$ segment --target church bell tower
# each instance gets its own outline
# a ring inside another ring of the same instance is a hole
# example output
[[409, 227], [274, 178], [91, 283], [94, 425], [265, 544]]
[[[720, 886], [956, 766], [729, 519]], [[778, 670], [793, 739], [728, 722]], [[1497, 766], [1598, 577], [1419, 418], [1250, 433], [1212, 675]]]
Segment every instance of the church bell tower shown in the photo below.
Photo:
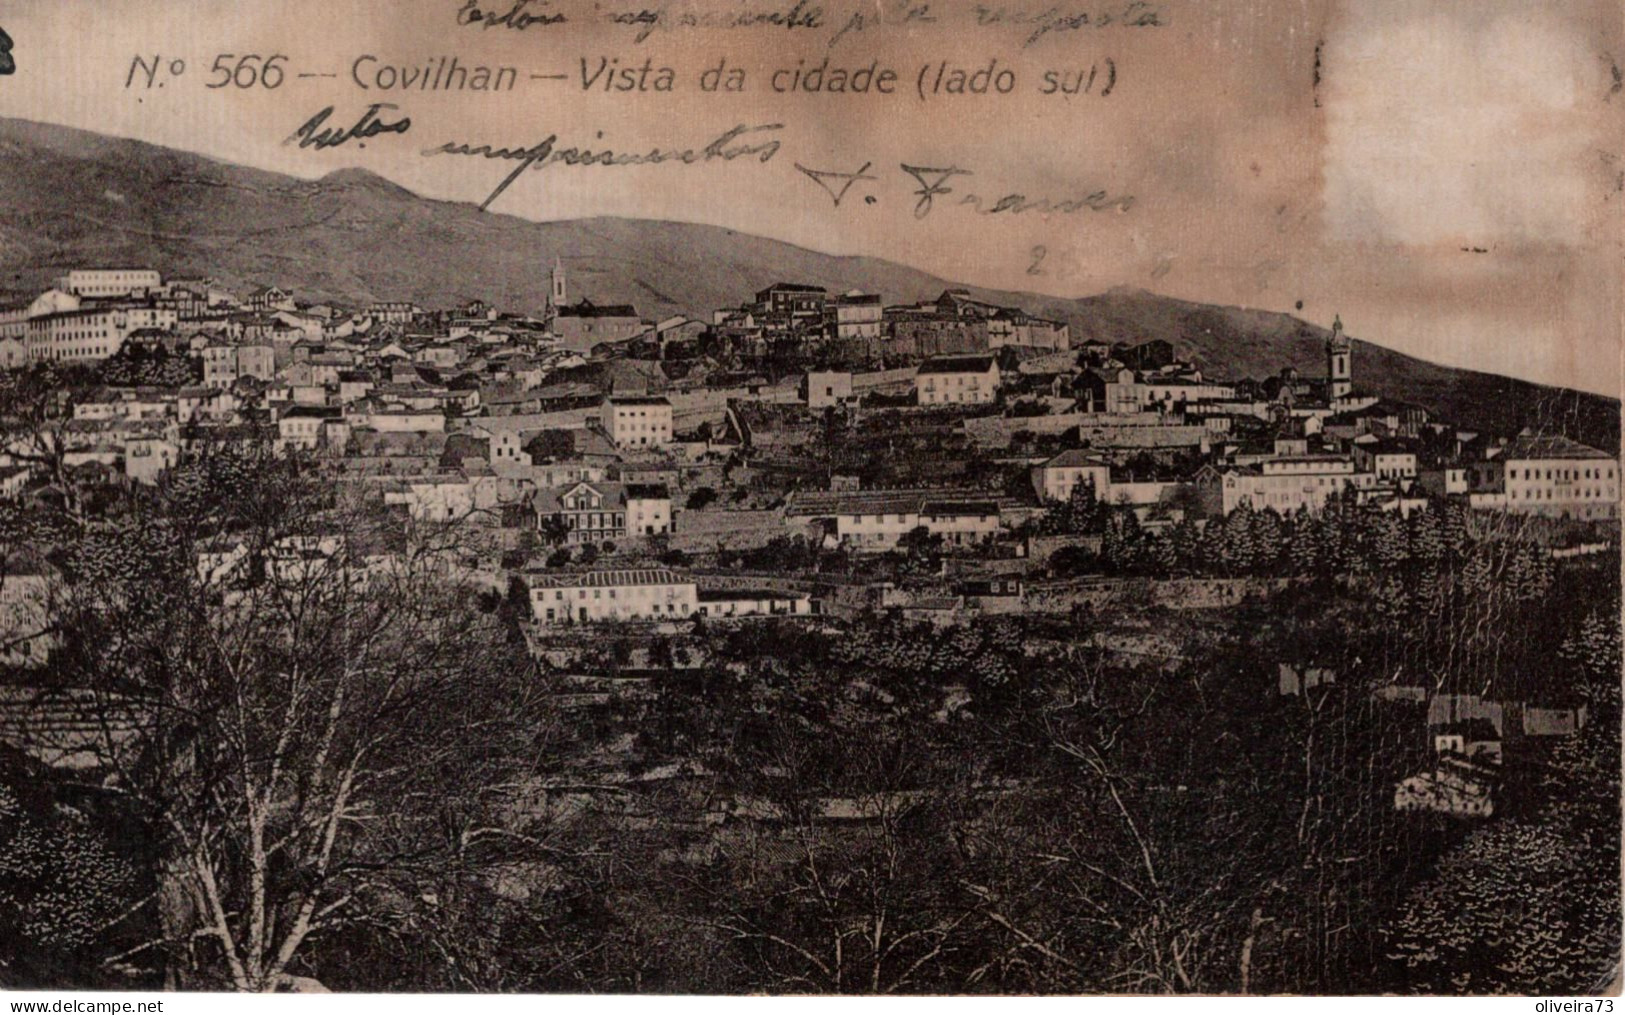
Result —
[[1326, 343], [1328, 394], [1329, 400], [1336, 400], [1348, 396], [1352, 390], [1352, 344], [1344, 333], [1339, 314], [1334, 320], [1331, 336]]
[[556, 257], [555, 262], [551, 275], [551, 287], [548, 302], [548, 310], [555, 313], [565, 306], [567, 298], [566, 281], [561, 259]]

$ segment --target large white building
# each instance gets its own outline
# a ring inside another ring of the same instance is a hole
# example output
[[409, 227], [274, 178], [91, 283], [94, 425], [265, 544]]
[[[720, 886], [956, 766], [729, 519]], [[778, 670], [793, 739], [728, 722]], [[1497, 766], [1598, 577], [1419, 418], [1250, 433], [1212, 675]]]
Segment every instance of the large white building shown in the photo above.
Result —
[[81, 297], [96, 298], [111, 298], [154, 293], [163, 287], [160, 273], [156, 270], [131, 268], [111, 268], [107, 269], [74, 269], [57, 281], [58, 288]]
[[1516, 439], [1489, 463], [1492, 473], [1497, 471], [1505, 494], [1507, 510], [1514, 513], [1581, 519], [1619, 518], [1620, 494], [1618, 461], [1606, 453], [1563, 437], [1522, 434]]
[[921, 364], [917, 371], [916, 384], [918, 405], [990, 404], [996, 400], [1000, 383], [1000, 373], [995, 357], [984, 355], [956, 355], [935, 357]]
[[663, 484], [645, 483], [607, 483], [595, 479], [577, 481], [562, 489], [537, 489], [531, 500], [531, 508], [540, 529], [550, 520], [563, 524], [563, 542], [572, 545], [620, 539], [629, 536], [653, 536], [671, 533], [672, 511], [669, 489]]
[[127, 311], [122, 309], [80, 309], [42, 315], [28, 319], [24, 340], [30, 362], [53, 361], [98, 361], [116, 354], [135, 327]]
[[697, 586], [692, 579], [664, 569], [641, 568], [590, 571], [577, 573], [548, 573], [527, 575], [533, 616], [540, 624], [549, 625], [611, 621], [675, 621], [689, 618], [698, 611]]
[[1342, 455], [1305, 455], [1266, 460], [1256, 465], [1226, 469], [1204, 468], [1196, 478], [1197, 490], [1208, 513], [1228, 514], [1244, 503], [1256, 510], [1273, 509], [1282, 516], [1306, 507], [1311, 512], [1320, 512], [1329, 498], [1358, 483], [1353, 460]]
[[819, 492], [793, 494], [787, 509], [787, 518], [819, 523], [826, 539], [860, 552], [882, 552], [895, 549], [904, 536], [922, 527], [951, 546], [965, 546], [983, 542], [996, 536], [1004, 522], [1001, 506], [992, 501], [973, 501], [934, 496], [924, 491], [888, 491], [882, 490], [834, 494]]
[[617, 446], [625, 448], [660, 447], [670, 444], [673, 437], [673, 413], [671, 403], [665, 397], [633, 396], [612, 396], [604, 402], [601, 412], [602, 425], [606, 433]]

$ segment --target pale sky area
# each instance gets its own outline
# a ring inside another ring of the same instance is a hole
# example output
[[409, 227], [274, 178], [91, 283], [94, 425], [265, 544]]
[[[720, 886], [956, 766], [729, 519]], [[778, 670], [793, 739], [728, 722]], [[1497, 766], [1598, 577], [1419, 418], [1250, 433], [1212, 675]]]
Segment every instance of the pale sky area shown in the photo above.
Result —
[[[1436, 361], [1616, 395], [1620, 394], [1621, 227], [1625, 95], [1618, 91], [1625, 39], [1618, 2], [1278, 0], [1268, 3], [1021, 0], [928, 4], [932, 21], [901, 25], [904, 0], [733, 0], [660, 6], [662, 0], [529, 0], [524, 15], [564, 14], [565, 25], [458, 26], [467, 0], [95, 3], [90, 0], [8, 3], [0, 23], [15, 41], [17, 74], [0, 78], [0, 112], [183, 148], [242, 164], [310, 177], [359, 165], [430, 197], [482, 202], [513, 164], [422, 152], [449, 142], [524, 149], [555, 133], [559, 146], [641, 152], [703, 147], [734, 126], [783, 125], [762, 135], [782, 142], [773, 159], [622, 167], [555, 165], [521, 174], [492, 209], [535, 219], [617, 215], [712, 223], [833, 253], [881, 256], [968, 283], [1077, 297], [1128, 284], [1183, 298], [1291, 311], [1325, 326], [1338, 312], [1353, 335]], [[378, 89], [382, 68], [431, 66], [443, 56], [467, 66], [516, 67], [517, 86], [505, 93]], [[410, 131], [320, 150], [281, 143], [306, 119], [331, 104], [331, 126], [346, 127], [373, 101], [395, 102]], [[775, 94], [771, 74], [827, 60], [830, 68], [894, 70], [893, 95]], [[220, 53], [288, 54], [281, 87], [205, 88]], [[676, 71], [673, 93], [583, 90], [582, 75], [603, 59]], [[926, 86], [995, 62], [988, 84], [1008, 70], [1009, 94], [919, 96], [922, 66]], [[976, 193], [988, 209], [1010, 193], [1057, 202], [1096, 199], [1106, 210], [981, 214], [957, 201]], [[921, 219], [903, 165], [968, 169]], [[685, 28], [684, 14], [708, 20], [791, 10], [817, 27]], [[188, 65], [160, 87], [126, 86], [135, 55]], [[837, 204], [795, 167], [866, 173]], [[701, 93], [699, 74], [722, 63], [745, 71], [745, 91]], [[648, 4], [665, 17], [645, 41], [610, 18]], [[1059, 82], [1089, 80], [1088, 95], [1043, 94], [1047, 72]], [[476, 0], [497, 15], [516, 0]], [[859, 13], [865, 26], [834, 38]]]

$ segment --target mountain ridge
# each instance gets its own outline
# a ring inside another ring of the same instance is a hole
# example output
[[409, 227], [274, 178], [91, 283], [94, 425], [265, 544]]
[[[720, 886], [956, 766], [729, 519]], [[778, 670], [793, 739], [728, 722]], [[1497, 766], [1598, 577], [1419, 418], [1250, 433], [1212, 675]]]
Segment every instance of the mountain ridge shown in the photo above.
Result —
[[[602, 303], [633, 303], [650, 319], [681, 313], [704, 318], [716, 307], [737, 305], [775, 280], [878, 292], [889, 303], [929, 300], [948, 287], [1069, 324], [1074, 342], [1167, 340], [1214, 377], [1261, 379], [1289, 365], [1311, 376], [1322, 372], [1325, 329], [1284, 313], [1179, 300], [1123, 285], [1076, 300], [958, 283], [902, 264], [862, 255], [832, 255], [715, 225], [605, 217], [539, 223], [457, 202], [423, 197], [369, 170], [347, 167], [307, 180], [138, 141], [32, 121], [0, 118], [0, 154], [10, 169], [0, 180], [0, 294], [30, 296], [71, 267], [97, 263], [147, 264], [169, 275], [208, 275], [239, 291], [272, 282], [292, 288], [303, 299], [359, 304], [386, 298], [443, 306], [479, 297], [501, 308], [528, 313], [545, 304], [554, 257], [563, 257], [573, 294]], [[1619, 400], [1427, 362], [1357, 338], [1355, 348], [1356, 383], [1400, 400], [1416, 402], [1461, 425], [1507, 433], [1530, 421], [1612, 450], [1619, 445]]]

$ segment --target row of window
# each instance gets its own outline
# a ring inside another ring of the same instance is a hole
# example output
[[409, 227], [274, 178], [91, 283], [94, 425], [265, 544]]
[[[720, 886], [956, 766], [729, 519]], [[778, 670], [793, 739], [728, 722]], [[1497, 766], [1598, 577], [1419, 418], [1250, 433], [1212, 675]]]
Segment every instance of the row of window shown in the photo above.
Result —
[[1520, 478], [1518, 468], [1508, 468], [1508, 479], [1540, 480], [1613, 479], [1615, 470], [1611, 465], [1605, 469], [1601, 467], [1577, 469], [1552, 468], [1540, 469], [1524, 467]]
[[1583, 487], [1563, 491], [1559, 496], [1554, 496], [1554, 491], [1548, 488], [1543, 490], [1539, 488], [1524, 491], [1513, 489], [1509, 491], [1509, 500], [1551, 500], [1594, 499], [1610, 497], [1610, 492], [1603, 488]]
[[1276, 488], [1301, 489], [1307, 491], [1319, 488], [1339, 488], [1349, 483], [1349, 476], [1319, 476], [1287, 475], [1285, 476], [1266, 476], [1254, 481], [1254, 485]]
[[624, 516], [620, 514], [613, 514], [597, 512], [590, 512], [582, 515], [574, 514], [565, 516], [570, 529], [589, 529], [620, 528], [624, 527]]
[[[636, 587], [624, 590], [626, 599], [647, 599], [662, 593], [667, 602], [677, 600], [680, 590], [673, 586], [657, 587]], [[593, 589], [591, 598], [596, 601], [605, 598], [612, 600], [617, 599], [617, 588]], [[567, 598], [570, 590], [556, 589], [553, 595], [553, 601], [561, 601]], [[587, 589], [576, 589], [576, 599], [587, 600]], [[546, 599], [546, 590], [538, 590], [538, 599]], [[602, 594], [608, 592], [607, 597]]]
[[[639, 616], [638, 611], [631, 609], [624, 609], [612, 611], [590, 611], [588, 607], [580, 607], [576, 619], [584, 622], [592, 619], [610, 616], [632, 618]], [[686, 616], [690, 606], [686, 603], [656, 603], [648, 606], [648, 614], [657, 617], [663, 614], [673, 616]], [[544, 611], [544, 619], [548, 622], [567, 621], [572, 619], [569, 607], [547, 607]]]
[[[864, 515], [855, 515], [851, 524], [857, 525], [868, 524], [911, 524], [911, 516], [900, 514], [892, 515], [888, 514]], [[913, 523], [917, 525], [917, 516], [914, 516]]]

